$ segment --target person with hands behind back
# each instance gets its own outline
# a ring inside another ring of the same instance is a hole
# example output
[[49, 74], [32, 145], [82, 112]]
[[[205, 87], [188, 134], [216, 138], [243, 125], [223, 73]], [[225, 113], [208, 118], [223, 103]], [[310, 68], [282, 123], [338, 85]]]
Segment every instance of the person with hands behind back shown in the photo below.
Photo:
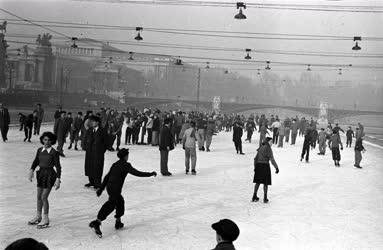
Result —
[[[38, 149], [38, 150], [29, 172], [29, 181], [33, 181], [34, 171], [39, 165], [39, 169], [36, 173], [37, 187], [37, 213], [35, 217], [27, 223], [30, 225], [37, 225], [37, 228], [40, 229], [45, 228], [49, 226], [49, 206], [48, 197], [53, 186], [57, 191], [60, 187], [61, 167], [59, 157], [59, 152], [55, 150], [52, 146], [56, 143], [57, 137], [51, 132], [44, 132], [40, 138], [40, 142], [44, 145]], [[42, 209], [44, 209], [44, 213], [42, 217]], [[56, 171], [52, 168], [55, 167]]]
[[121, 222], [121, 218], [124, 214], [125, 209], [124, 204], [124, 199], [121, 194], [123, 185], [126, 177], [129, 173], [135, 176], [140, 177], [146, 177], [157, 176], [157, 173], [155, 171], [151, 172], [142, 172], [136, 169], [128, 162], [129, 154], [129, 150], [124, 148], [117, 152], [119, 160], [112, 165], [110, 169], [108, 174], [105, 176], [101, 186], [96, 192], [97, 196], [100, 196], [105, 188], [106, 186], [109, 197], [108, 201], [104, 203], [97, 216], [97, 219], [90, 222], [89, 227], [93, 228], [96, 234], [100, 237], [102, 237], [102, 233], [100, 229], [101, 222], [105, 220], [115, 209], [116, 211], [115, 219], [116, 218], [115, 228], [118, 229], [122, 228], [125, 225]]
[[272, 142], [272, 137], [267, 137], [260, 148], [259, 148], [256, 156], [254, 160], [254, 176], [253, 183], [255, 183], [254, 194], [253, 192], [252, 202], [256, 202], [260, 199], [257, 196], [257, 192], [260, 184], [264, 184], [264, 203], [268, 203], [267, 193], [268, 189], [268, 185], [271, 185], [271, 173], [269, 161], [272, 163], [275, 168], [275, 173], [278, 174], [279, 170], [278, 166], [273, 156], [273, 153], [271, 148]]

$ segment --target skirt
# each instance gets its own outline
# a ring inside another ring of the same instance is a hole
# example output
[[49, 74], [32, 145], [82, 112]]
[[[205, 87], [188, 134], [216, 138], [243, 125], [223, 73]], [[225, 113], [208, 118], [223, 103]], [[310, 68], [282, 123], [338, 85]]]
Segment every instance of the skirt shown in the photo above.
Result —
[[256, 165], [254, 169], [254, 174], [253, 183], [261, 184], [270, 185], [272, 184], [271, 179], [271, 175], [270, 164], [268, 163], [256, 163]]
[[37, 186], [39, 188], [51, 188], [54, 186], [57, 176], [57, 175], [54, 169], [50, 167], [48, 168], [41, 168], [36, 172]]

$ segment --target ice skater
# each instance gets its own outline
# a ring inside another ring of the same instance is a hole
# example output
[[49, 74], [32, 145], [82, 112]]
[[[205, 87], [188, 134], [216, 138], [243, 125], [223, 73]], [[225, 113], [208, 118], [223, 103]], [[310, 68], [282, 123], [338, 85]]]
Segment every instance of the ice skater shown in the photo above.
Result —
[[339, 146], [341, 146], [341, 150], [343, 150], [343, 145], [339, 134], [339, 130], [334, 129], [331, 137], [329, 143], [329, 147], [331, 148], [332, 152], [332, 157], [334, 161], [335, 166], [340, 167], [340, 163], [339, 162], [341, 159], [340, 151], [339, 150]]
[[238, 154], [244, 155], [243, 151], [242, 150], [242, 143], [241, 138], [243, 134], [243, 127], [241, 122], [239, 118], [237, 118], [233, 125], [233, 140], [236, 150], [237, 154], [240, 153]]
[[306, 163], [310, 162], [309, 161], [309, 158], [310, 146], [312, 143], [312, 131], [311, 127], [308, 127], [305, 132], [305, 134], [303, 146], [301, 156], [300, 162], [301, 161], [305, 158]]
[[279, 173], [279, 169], [277, 164], [273, 156], [273, 153], [271, 148], [272, 142], [272, 137], [267, 137], [262, 145], [258, 150], [257, 154], [254, 160], [254, 176], [253, 183], [255, 183], [254, 191], [252, 199], [252, 202], [256, 202], [260, 199], [257, 196], [257, 192], [260, 184], [264, 184], [264, 204], [269, 202], [267, 195], [268, 189], [268, 185], [271, 185], [271, 173], [269, 161], [272, 163], [275, 168], [277, 174]]
[[355, 153], [355, 162], [354, 167], [362, 169], [361, 168], [360, 163], [362, 159], [362, 152], [365, 153], [366, 151], [363, 145], [363, 139], [360, 137], [356, 140], [355, 145], [354, 151]]
[[347, 131], [346, 132], [346, 139], [347, 137], [346, 143], [346, 147], [351, 147], [352, 143], [352, 138], [355, 137], [354, 131], [352, 130], [351, 126], [349, 126]]
[[[40, 142], [45, 146], [38, 148], [36, 156], [29, 172], [29, 180], [32, 182], [34, 171], [38, 165], [40, 169], [36, 172], [37, 188], [37, 213], [35, 217], [27, 223], [30, 225], [37, 225], [37, 228], [40, 229], [45, 228], [49, 226], [49, 205], [48, 198], [53, 186], [57, 191], [60, 187], [61, 167], [59, 157], [59, 152], [55, 150], [52, 146], [56, 143], [57, 137], [53, 133], [49, 132], [44, 132], [40, 138]], [[44, 213], [42, 217], [42, 210], [44, 210]], [[56, 172], [54, 169], [55, 166]]]
[[101, 238], [102, 234], [100, 227], [102, 222], [116, 209], [115, 219], [116, 217], [115, 228], [117, 230], [123, 227], [125, 225], [121, 222], [121, 218], [124, 214], [125, 209], [123, 196], [121, 194], [123, 185], [126, 177], [129, 173], [135, 176], [142, 177], [147, 177], [156, 176], [157, 174], [155, 171], [151, 172], [142, 172], [134, 168], [128, 161], [129, 153], [128, 149], [122, 148], [117, 154], [119, 160], [112, 165], [108, 174], [105, 176], [101, 186], [96, 192], [97, 196], [100, 196], [105, 188], [106, 186], [109, 199], [104, 204], [98, 213], [97, 219], [90, 222], [89, 227], [93, 228], [96, 234]]

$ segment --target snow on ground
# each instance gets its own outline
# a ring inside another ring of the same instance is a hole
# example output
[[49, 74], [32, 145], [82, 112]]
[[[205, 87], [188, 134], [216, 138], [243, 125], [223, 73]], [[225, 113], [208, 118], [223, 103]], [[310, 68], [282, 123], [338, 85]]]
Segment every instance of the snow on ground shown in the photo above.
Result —
[[[4, 248], [10, 242], [23, 237], [32, 237], [44, 242], [51, 249], [210, 249], [215, 246], [215, 234], [210, 225], [222, 218], [230, 218], [239, 225], [241, 233], [235, 245], [239, 249], [380, 249], [383, 245], [383, 189], [382, 148], [366, 145], [367, 151], [363, 156], [362, 171], [353, 167], [354, 150], [346, 147], [342, 152], [341, 168], [334, 167], [329, 150], [325, 156], [316, 155], [317, 150], [311, 151], [310, 164], [299, 162], [302, 141], [300, 137], [296, 146], [285, 145], [283, 149], [273, 147], [275, 157], [280, 167], [280, 174], [272, 176], [273, 184], [269, 190], [270, 204], [250, 203], [253, 189], [253, 160], [258, 143], [258, 137], [252, 144], [244, 143], [245, 156], [236, 155], [230, 133], [221, 133], [213, 138], [212, 152], [198, 153], [198, 176], [185, 176], [184, 171], [184, 154], [182, 148], [178, 147], [170, 153], [169, 167], [174, 177], [139, 178], [132, 176], [127, 177], [123, 191], [127, 209], [123, 220], [126, 226], [122, 231], [115, 232], [113, 213], [102, 225], [104, 237], [100, 239], [89, 229], [88, 223], [95, 218], [98, 211], [107, 198], [106, 192], [99, 198], [91, 191], [82, 186], [88, 181], [83, 175], [84, 152], [66, 151], [67, 157], [61, 160], [63, 169], [61, 190], [52, 191], [50, 198], [51, 212], [50, 211], [51, 227], [42, 231], [26, 224], [35, 215], [36, 187], [27, 180], [27, 173], [39, 144], [35, 137], [32, 144], [22, 142], [22, 133], [11, 129], [8, 144], [0, 143], [0, 247]], [[145, 146], [131, 146], [130, 160], [133, 166], [144, 171], [159, 170], [159, 152], [157, 147]], [[107, 151], [104, 174], [116, 159], [115, 153]], [[262, 187], [258, 195], [263, 196]]]

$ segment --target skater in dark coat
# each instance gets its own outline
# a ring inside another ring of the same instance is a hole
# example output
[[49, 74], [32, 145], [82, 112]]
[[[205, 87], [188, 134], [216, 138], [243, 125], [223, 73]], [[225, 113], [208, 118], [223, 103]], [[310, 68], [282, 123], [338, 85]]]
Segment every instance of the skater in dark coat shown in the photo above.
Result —
[[360, 165], [360, 163], [362, 159], [362, 153], [366, 152], [366, 151], [363, 145], [363, 140], [362, 138], [358, 138], [356, 141], [354, 150], [355, 152], [355, 162], [354, 167], [359, 168], [363, 168]]
[[2, 103], [0, 103], [0, 129], [3, 141], [5, 142], [8, 140], [7, 136], [9, 128], [10, 120], [10, 116], [7, 108], [4, 107]]
[[94, 229], [97, 235], [101, 238], [102, 234], [100, 228], [101, 222], [105, 220], [115, 209], [116, 211], [115, 219], [116, 218], [115, 228], [118, 229], [122, 228], [125, 225], [121, 222], [121, 218], [124, 214], [125, 209], [124, 206], [124, 199], [121, 194], [123, 185], [126, 177], [129, 174], [139, 177], [147, 177], [156, 176], [157, 174], [155, 171], [151, 172], [142, 172], [134, 168], [128, 161], [129, 154], [129, 150], [122, 148], [117, 154], [119, 160], [112, 165], [108, 174], [105, 176], [101, 186], [97, 191], [97, 196], [100, 196], [105, 188], [106, 186], [109, 197], [108, 201], [104, 203], [97, 216], [97, 219], [91, 222], [89, 226]]
[[[57, 191], [60, 187], [61, 167], [59, 158], [59, 154], [52, 146], [56, 141], [56, 137], [53, 133], [49, 132], [44, 132], [40, 138], [40, 141], [44, 146], [38, 149], [36, 155], [29, 172], [29, 180], [32, 182], [33, 177], [35, 168], [36, 169], [39, 165], [39, 169], [36, 173], [37, 187], [37, 213], [35, 217], [27, 223], [30, 225], [37, 225], [37, 228], [41, 229], [49, 226], [49, 206], [48, 197], [53, 186]], [[44, 210], [43, 218], [42, 215], [42, 210]], [[55, 166], [56, 172], [54, 169]]]
[[241, 138], [243, 134], [243, 127], [241, 122], [239, 121], [241, 120], [237, 120], [233, 125], [233, 142], [234, 142], [237, 154], [240, 153], [238, 154], [244, 155], [244, 153], [242, 151], [242, 143]]
[[335, 166], [340, 167], [340, 163], [339, 162], [341, 159], [340, 151], [339, 150], [339, 146], [341, 146], [341, 150], [343, 150], [343, 145], [339, 134], [339, 130], [333, 129], [333, 133], [330, 138], [329, 145], [329, 149], [330, 147], [332, 151], [332, 155], [334, 162]]
[[85, 159], [85, 175], [88, 176], [89, 182], [85, 187], [91, 187], [98, 188], [101, 186], [101, 182], [103, 173], [104, 163], [104, 155], [107, 149], [107, 137], [105, 131], [101, 126], [101, 119], [97, 116], [91, 116], [90, 118], [92, 125], [87, 131], [85, 137], [84, 145], [86, 150]]
[[59, 152], [60, 156], [65, 157], [64, 153], [63, 152], [63, 147], [67, 133], [67, 128], [68, 130], [67, 123], [66, 112], [64, 111], [61, 112], [61, 117], [57, 119], [54, 130], [57, 137], [58, 146], [57, 147], [57, 151]]
[[164, 176], [170, 176], [173, 174], [172, 173], [168, 171], [168, 159], [169, 151], [173, 150], [174, 148], [174, 141], [173, 136], [170, 129], [170, 124], [171, 120], [167, 117], [164, 121], [164, 125], [160, 132], [159, 144], [160, 156], [160, 162], [161, 174]]
[[216, 239], [218, 244], [217, 245], [213, 250], [235, 250], [233, 243], [238, 237], [240, 233], [240, 231], [237, 225], [232, 221], [228, 219], [223, 219], [218, 222], [214, 223], [211, 227], [216, 231]]
[[34, 119], [33, 114], [29, 114], [29, 115], [25, 117], [24, 122], [23, 128], [24, 126], [24, 131], [25, 135], [24, 142], [28, 140], [28, 142], [31, 142], [32, 132], [34, 121]]
[[312, 137], [312, 128], [310, 127], [308, 127], [305, 132], [305, 134], [303, 146], [301, 156], [300, 162], [301, 161], [304, 159], [304, 156], [307, 163], [309, 162], [309, 157], [310, 147], [312, 143], [313, 138]]
[[346, 132], [346, 136], [347, 140], [346, 141], [346, 147], [349, 147], [347, 146], [351, 147], [352, 143], [352, 138], [355, 137], [354, 131], [352, 130], [351, 125]]
[[255, 183], [254, 191], [252, 199], [252, 202], [255, 202], [259, 200], [257, 196], [257, 192], [260, 184], [264, 184], [264, 203], [267, 203], [269, 201], [267, 197], [268, 185], [271, 185], [271, 173], [269, 161], [272, 163], [276, 170], [276, 175], [280, 172], [277, 164], [273, 156], [273, 153], [271, 148], [272, 142], [272, 137], [267, 137], [262, 145], [258, 150], [257, 154], [254, 160], [254, 176], [253, 183]]

